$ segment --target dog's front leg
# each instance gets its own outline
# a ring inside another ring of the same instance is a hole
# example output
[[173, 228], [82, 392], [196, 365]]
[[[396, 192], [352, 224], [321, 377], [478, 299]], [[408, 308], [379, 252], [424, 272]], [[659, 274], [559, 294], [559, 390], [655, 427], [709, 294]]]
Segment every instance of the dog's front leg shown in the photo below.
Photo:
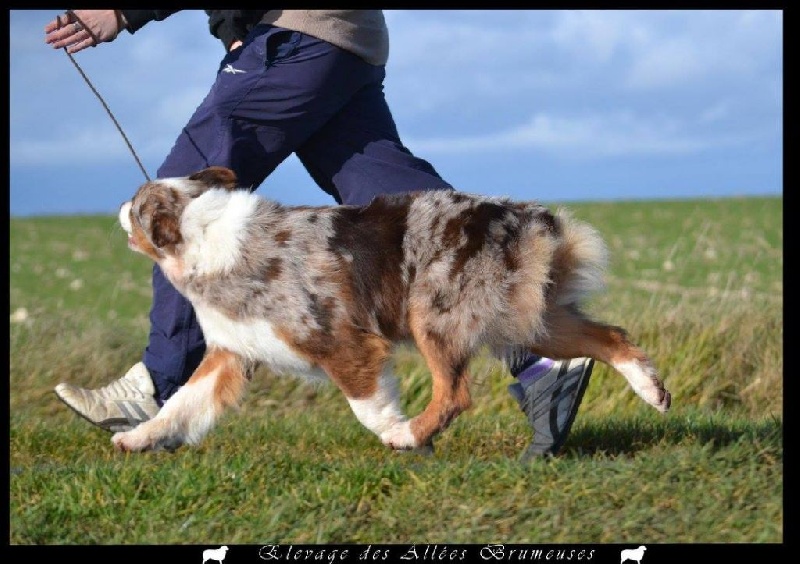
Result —
[[347, 399], [354, 414], [363, 425], [378, 436], [384, 444], [393, 448], [412, 448], [416, 445], [410, 431], [408, 420], [401, 409], [399, 391], [396, 378], [389, 369], [385, 369], [377, 379], [374, 391], [369, 395], [356, 398], [347, 394]]
[[417, 446], [409, 428], [409, 423], [401, 407], [399, 390], [396, 378], [391, 368], [390, 356], [391, 342], [377, 335], [352, 329], [341, 331], [339, 338], [340, 347], [320, 363], [322, 367], [345, 395], [355, 416], [365, 427], [377, 435], [385, 445], [395, 449], [410, 449]]
[[237, 405], [250, 374], [250, 365], [237, 354], [218, 348], [209, 348], [200, 364], [186, 384], [179, 389], [164, 405], [156, 417], [139, 425], [130, 431], [116, 434], [111, 439], [116, 448], [123, 451], [142, 451], [159, 448], [174, 449], [183, 444], [197, 445], [213, 426], [215, 422], [226, 407]]

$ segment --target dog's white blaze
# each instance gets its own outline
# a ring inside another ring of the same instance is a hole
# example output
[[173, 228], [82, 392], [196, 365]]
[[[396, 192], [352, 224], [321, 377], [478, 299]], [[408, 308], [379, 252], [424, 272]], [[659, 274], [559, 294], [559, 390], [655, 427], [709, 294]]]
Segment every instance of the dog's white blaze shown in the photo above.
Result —
[[220, 347], [250, 359], [261, 361], [277, 372], [290, 372], [302, 375], [318, 376], [320, 372], [313, 370], [312, 364], [302, 357], [276, 335], [270, 322], [265, 320], [249, 321], [240, 321], [232, 320], [223, 314], [198, 302], [195, 302], [195, 310], [207, 344]]
[[378, 379], [377, 388], [371, 397], [359, 399], [347, 398], [352, 410], [359, 421], [370, 430], [382, 438], [385, 434], [408, 420], [402, 412], [399, 401], [400, 397], [396, 379], [390, 372], [384, 371]]
[[638, 395], [649, 404], [660, 409], [659, 392], [657, 387], [654, 382], [654, 374], [649, 370], [645, 370], [639, 362], [633, 361], [613, 363], [614, 368], [618, 370], [627, 380], [634, 391]]
[[130, 235], [132, 232], [132, 227], [130, 219], [130, 210], [132, 206], [132, 202], [129, 201], [123, 204], [120, 209], [119, 214], [119, 221], [122, 228]]
[[239, 260], [243, 241], [252, 216], [258, 204], [258, 197], [242, 190], [232, 192], [220, 189], [212, 189], [193, 200], [187, 205], [181, 219], [181, 229], [186, 245], [183, 256], [185, 268], [199, 274], [208, 274], [227, 271], [234, 267]]

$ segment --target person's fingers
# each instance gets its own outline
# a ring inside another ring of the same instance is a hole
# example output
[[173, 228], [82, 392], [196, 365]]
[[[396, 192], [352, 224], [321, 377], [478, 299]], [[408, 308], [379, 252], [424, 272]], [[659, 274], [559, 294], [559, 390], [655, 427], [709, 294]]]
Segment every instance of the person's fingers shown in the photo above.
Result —
[[59, 14], [50, 22], [45, 26], [45, 32], [48, 33], [64, 28], [70, 23], [70, 18], [68, 14]]
[[54, 48], [61, 48], [66, 46], [73, 42], [71, 38], [73, 34], [70, 32], [65, 32], [59, 31], [54, 33], [46, 39], [46, 42]]
[[54, 48], [63, 47], [72, 43], [85, 41], [88, 38], [94, 37], [73, 12], [59, 15], [45, 26], [45, 30], [46, 36], [44, 41], [48, 44], [53, 44]]
[[68, 27], [69, 31], [56, 35], [57, 32], [47, 39], [47, 42], [52, 45], [53, 48], [61, 48], [88, 41], [89, 44], [85, 46], [90, 46], [94, 44], [94, 40], [87, 30], [82, 29], [76, 33], [71, 26]]
[[75, 33], [76, 30], [67, 14], [57, 15], [56, 18], [45, 26], [46, 37], [45, 42], [49, 44], [60, 42], [65, 40]]
[[68, 52], [73, 53], [88, 47], [95, 46], [95, 38], [89, 30], [84, 28], [83, 24], [72, 15], [65, 14], [58, 16], [54, 21], [49, 23], [45, 29], [50, 30], [45, 38], [45, 42], [55, 48], [68, 48]]
[[81, 41], [72, 44], [67, 47], [67, 53], [73, 54], [78, 52], [89, 47], [93, 47], [95, 44], [93, 38], [90, 36], [85, 39]]
[[62, 40], [70, 35], [74, 31], [68, 26], [64, 26], [63, 23], [53, 22], [45, 27], [46, 32], [45, 43], [53, 43]]

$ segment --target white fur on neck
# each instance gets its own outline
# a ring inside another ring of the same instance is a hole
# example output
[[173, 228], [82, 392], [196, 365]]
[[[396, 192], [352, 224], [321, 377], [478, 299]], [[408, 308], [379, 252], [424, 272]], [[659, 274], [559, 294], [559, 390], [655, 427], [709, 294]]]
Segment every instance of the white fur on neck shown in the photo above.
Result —
[[221, 273], [230, 270], [240, 258], [241, 247], [250, 219], [258, 203], [257, 197], [244, 190], [229, 191], [222, 189], [211, 189], [189, 203], [185, 208], [181, 222], [181, 229], [185, 243], [183, 258], [184, 270], [199, 274]]

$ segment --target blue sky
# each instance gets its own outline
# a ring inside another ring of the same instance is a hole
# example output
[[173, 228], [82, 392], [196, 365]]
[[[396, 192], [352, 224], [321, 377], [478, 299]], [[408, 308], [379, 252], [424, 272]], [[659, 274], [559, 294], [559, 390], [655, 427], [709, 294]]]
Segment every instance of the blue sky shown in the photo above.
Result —
[[[553, 202], [783, 194], [783, 15], [781, 11], [546, 10], [387, 10], [391, 48], [384, 89], [404, 144], [431, 162], [450, 183], [463, 191]], [[145, 179], [105, 110], [64, 53], [43, 44], [43, 27], [58, 11], [10, 11], [10, 211], [12, 215], [114, 213]], [[210, 86], [223, 53], [221, 44], [207, 32], [207, 15], [191, 9], [149, 24], [134, 35], [124, 32], [114, 41], [74, 56], [116, 116], [151, 177]], [[328, 204], [334, 201], [314, 184], [293, 155], [260, 185], [259, 194], [287, 204]]]

